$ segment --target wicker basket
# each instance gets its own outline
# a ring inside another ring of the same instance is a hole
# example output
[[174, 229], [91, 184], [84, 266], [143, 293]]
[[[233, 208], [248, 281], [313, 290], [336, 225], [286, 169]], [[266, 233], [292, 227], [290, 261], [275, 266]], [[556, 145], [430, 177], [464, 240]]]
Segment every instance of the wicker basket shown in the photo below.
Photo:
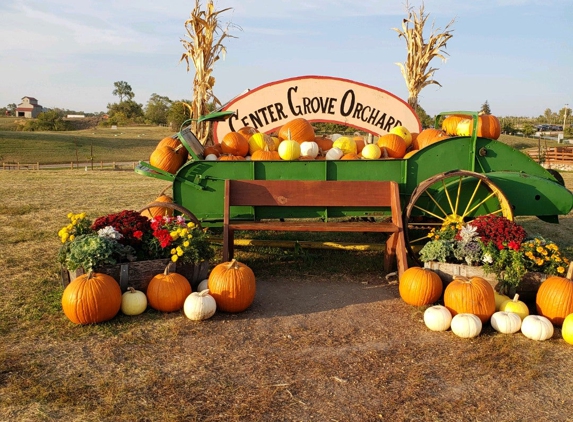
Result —
[[[171, 261], [169, 258], [155, 260], [139, 261], [119, 264], [107, 267], [97, 268], [93, 271], [107, 274], [113, 277], [119, 284], [123, 293], [130, 287], [146, 292], [149, 283], [154, 276], [163, 272], [165, 268]], [[187, 264], [173, 263], [170, 271], [178, 273], [186, 277], [190, 283], [193, 291], [196, 291], [199, 283], [208, 276], [209, 270], [209, 262], [205, 261], [198, 264]], [[84, 273], [83, 267], [71, 272], [62, 267], [62, 284], [64, 288], [73, 280]]]

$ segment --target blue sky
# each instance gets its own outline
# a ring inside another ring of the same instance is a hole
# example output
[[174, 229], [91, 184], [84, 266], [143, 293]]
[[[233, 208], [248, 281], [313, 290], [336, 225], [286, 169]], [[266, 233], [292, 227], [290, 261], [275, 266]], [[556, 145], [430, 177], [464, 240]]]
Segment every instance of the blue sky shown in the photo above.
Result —
[[[119, 101], [112, 93], [116, 81], [128, 81], [135, 94], [134, 100], [145, 105], [153, 92], [174, 100], [191, 99], [193, 75], [179, 59], [184, 50], [180, 41], [185, 35], [184, 23], [194, 6], [194, 0], [79, 0], [13, 0], [0, 3], [0, 106], [19, 102], [23, 96], [34, 96], [42, 106], [89, 112], [107, 111], [107, 104]], [[431, 66], [439, 68], [434, 77], [443, 86], [432, 85], [422, 90], [418, 101], [431, 116], [442, 111], [478, 110], [487, 99], [493, 113], [499, 116], [539, 116], [548, 108], [555, 112], [567, 105], [573, 108], [573, 0], [425, 0], [425, 11], [431, 15], [427, 23], [442, 28], [455, 17], [453, 37], [448, 44], [449, 57], [446, 63], [434, 59]], [[223, 24], [229, 22], [241, 28], [230, 29], [237, 38], [226, 41], [227, 56], [215, 64], [215, 94], [223, 103], [244, 91], [276, 80], [305, 75], [323, 75], [349, 79], [384, 89], [406, 100], [407, 89], [396, 62], [405, 62], [405, 42], [390, 28], [399, 27], [406, 14], [403, 0], [284, 0], [215, 0], [216, 9], [233, 8], [220, 16]], [[410, 0], [410, 5], [417, 9], [422, 1]]]

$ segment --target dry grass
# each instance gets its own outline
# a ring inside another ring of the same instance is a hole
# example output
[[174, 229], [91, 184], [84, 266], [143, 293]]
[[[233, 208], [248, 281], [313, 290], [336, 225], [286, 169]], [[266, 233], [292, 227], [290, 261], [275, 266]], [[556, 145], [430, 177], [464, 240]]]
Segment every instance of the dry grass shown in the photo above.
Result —
[[[362, 421], [571, 421], [573, 381], [570, 376], [573, 348], [562, 340], [558, 328], [552, 340], [535, 343], [518, 334], [510, 336], [496, 334], [488, 325], [476, 340], [463, 340], [450, 333], [430, 333], [422, 323], [422, 309], [406, 305], [399, 298], [397, 286], [384, 280], [379, 257], [374, 253], [318, 251], [237, 250], [238, 258], [251, 264], [257, 276], [257, 296], [252, 308], [240, 314], [217, 313], [212, 319], [199, 323], [189, 321], [179, 312], [163, 314], [150, 310], [137, 317], [117, 316], [113, 321], [93, 326], [76, 326], [66, 319], [60, 307], [61, 289], [56, 261], [57, 232], [69, 211], [85, 211], [93, 217], [126, 208], [138, 209], [153, 199], [166, 183], [127, 172], [0, 172], [0, 266], [4, 269], [0, 284], [0, 420], [5, 421]], [[571, 174], [565, 174], [568, 185], [573, 185]], [[568, 234], [560, 234], [571, 245]]]

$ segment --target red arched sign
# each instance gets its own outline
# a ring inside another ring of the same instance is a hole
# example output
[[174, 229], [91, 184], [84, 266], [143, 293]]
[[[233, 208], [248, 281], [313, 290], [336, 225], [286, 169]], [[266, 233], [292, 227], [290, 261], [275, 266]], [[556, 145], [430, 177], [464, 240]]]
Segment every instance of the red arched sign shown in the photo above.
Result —
[[376, 136], [387, 134], [394, 126], [404, 126], [412, 132], [420, 132], [421, 124], [416, 114], [406, 102], [385, 90], [349, 80], [324, 76], [302, 76], [269, 83], [249, 91], [226, 104], [223, 110], [236, 111], [236, 115], [225, 121], [215, 122], [213, 128], [214, 143], [218, 143], [228, 132], [235, 131], [244, 126], [254, 127], [260, 132], [271, 133], [292, 119], [302, 117], [311, 122], [328, 122], [346, 125]]

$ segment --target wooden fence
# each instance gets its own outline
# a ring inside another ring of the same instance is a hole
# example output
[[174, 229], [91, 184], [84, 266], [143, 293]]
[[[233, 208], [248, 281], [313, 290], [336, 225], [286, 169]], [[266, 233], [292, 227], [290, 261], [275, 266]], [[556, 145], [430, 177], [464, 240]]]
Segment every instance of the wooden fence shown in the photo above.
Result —
[[547, 166], [556, 165], [569, 165], [573, 166], [573, 147], [543, 147], [541, 148], [531, 148], [524, 151], [534, 160]]
[[133, 170], [137, 166], [138, 162], [117, 162], [105, 163], [102, 161], [98, 163], [86, 162], [88, 163], [72, 162], [68, 164], [60, 163], [62, 164], [50, 164], [30, 163], [19, 163], [2, 162], [1, 170], [38, 170], [42, 169], [46, 170], [51, 169], [65, 169], [96, 170]]

